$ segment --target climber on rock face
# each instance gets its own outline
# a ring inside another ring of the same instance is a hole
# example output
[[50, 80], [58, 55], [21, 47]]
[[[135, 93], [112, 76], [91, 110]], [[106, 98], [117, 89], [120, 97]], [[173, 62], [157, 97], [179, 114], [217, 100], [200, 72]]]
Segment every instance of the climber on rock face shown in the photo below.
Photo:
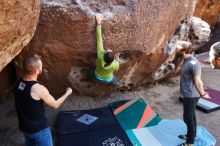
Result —
[[96, 63], [95, 76], [96, 80], [97, 80], [103, 83], [108, 83], [113, 85], [117, 85], [117, 80], [115, 76], [114, 77], [114, 72], [116, 72], [119, 68], [119, 62], [115, 60], [114, 55], [112, 50], [108, 49], [105, 52], [103, 45], [102, 35], [101, 28], [101, 23], [103, 19], [103, 17], [101, 14], [97, 14], [96, 17], [97, 24], [96, 29], [97, 48], [97, 58]]

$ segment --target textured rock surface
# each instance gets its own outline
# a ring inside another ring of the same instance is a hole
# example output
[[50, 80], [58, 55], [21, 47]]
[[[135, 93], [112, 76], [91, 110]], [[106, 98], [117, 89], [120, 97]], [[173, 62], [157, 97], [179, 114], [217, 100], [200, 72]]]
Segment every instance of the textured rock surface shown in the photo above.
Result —
[[220, 24], [218, 23], [215, 27], [215, 28], [212, 32], [212, 34], [208, 43], [207, 43], [199, 49], [196, 53], [201, 53], [209, 51], [210, 47], [215, 43], [219, 41], [220, 41]]
[[[74, 78], [68, 80], [68, 73], [77, 72], [79, 68], [94, 69], [95, 65], [96, 52], [95, 37], [95, 13], [100, 12], [106, 17], [103, 23], [103, 30], [104, 44], [105, 48], [110, 48], [116, 53], [122, 64], [116, 75], [120, 82], [120, 89], [129, 89], [154, 81], [153, 76], [154, 72], [171, 56], [165, 52], [164, 48], [176, 30], [179, 26], [181, 21], [192, 16], [195, 4], [193, 0], [183, 0], [179, 1], [173, 0], [160, 1], [144, 0], [140, 1], [132, 0], [108, 0], [104, 1], [98, 0], [52, 0], [43, 0], [39, 24], [34, 37], [31, 42], [16, 59], [17, 67], [18, 72], [22, 69], [22, 62], [29, 54], [29, 52], [38, 54], [42, 57], [44, 65], [44, 71], [40, 79], [42, 83], [49, 87], [53, 93], [59, 93], [66, 88], [68, 83], [74, 84], [74, 80], [80, 81]], [[95, 85], [91, 87], [95, 93], [98, 89], [104, 92], [110, 87], [103, 86], [101, 89]], [[88, 81], [82, 81], [83, 84]]]
[[165, 79], [179, 72], [180, 66], [181, 62], [182, 64], [183, 59], [177, 55], [176, 54], [176, 48], [177, 44], [181, 44], [182, 41], [186, 42], [191, 43], [195, 51], [208, 42], [210, 38], [210, 34], [211, 32], [209, 24], [199, 18], [195, 17], [192, 17], [191, 19], [187, 21], [187, 20], [182, 21], [182, 22], [179, 28], [175, 33], [166, 46], [164, 50], [164, 53], [169, 55], [169, 56], [165, 62], [159, 67], [153, 75], [154, 80], [160, 80]]
[[101, 97], [110, 95], [115, 89], [111, 84], [106, 84], [100, 83], [94, 80], [94, 74], [91, 69], [83, 67], [72, 67], [72, 68], [68, 76], [68, 79], [71, 85], [71, 87], [77, 91], [77, 94], [80, 95], [93, 96], [97, 96]]
[[32, 37], [35, 31], [37, 24], [40, 12], [40, 0], [1, 0], [0, 3], [0, 56], [0, 71], [21, 51], [24, 46], [26, 46]]
[[0, 104], [1, 102], [1, 101], [6, 100], [8, 95], [10, 94], [6, 93], [7, 89], [11, 88], [15, 81], [16, 81], [16, 77], [15, 68], [13, 62], [9, 63], [0, 73]]
[[217, 21], [220, 11], [220, 1], [218, 0], [198, 0], [197, 4], [196, 5], [195, 13], [193, 14], [197, 17], [200, 17], [201, 18], [207, 22], [212, 26], [214, 26]]

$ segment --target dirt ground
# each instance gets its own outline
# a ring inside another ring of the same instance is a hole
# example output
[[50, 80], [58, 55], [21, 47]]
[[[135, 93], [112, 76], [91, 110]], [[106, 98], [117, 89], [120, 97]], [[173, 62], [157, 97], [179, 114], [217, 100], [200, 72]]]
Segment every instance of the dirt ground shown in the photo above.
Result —
[[[179, 91], [179, 77], [176, 77], [168, 81], [150, 85], [147, 85], [135, 91], [117, 92], [112, 94], [110, 97], [106, 98], [82, 97], [74, 96], [67, 99], [60, 109], [56, 111], [50, 108], [46, 108], [47, 113], [46, 114], [48, 118], [51, 125], [56, 121], [57, 114], [61, 110], [65, 110], [88, 109], [102, 107], [106, 105], [111, 102], [120, 100], [138, 98], [142, 97], [146, 99], [154, 111], [159, 114], [162, 118], [167, 119], [182, 119], [182, 115], [183, 111], [182, 104], [178, 101]], [[11, 97], [3, 101], [0, 101], [0, 118], [1, 116], [0, 125], [0, 146], [22, 146], [24, 141], [23, 138], [22, 133], [18, 131], [17, 124], [17, 118], [15, 112], [13, 100]], [[210, 113], [204, 113], [196, 109], [198, 125], [202, 125], [208, 129], [214, 136], [217, 140], [217, 145], [215, 146], [220, 146], [220, 110]], [[211, 69], [209, 65], [202, 64], [202, 77], [205, 86], [208, 86], [216, 90], [220, 90], [220, 70], [215, 70]], [[54, 138], [54, 143], [56, 143], [56, 128], [53, 128], [55, 126], [52, 126]]]

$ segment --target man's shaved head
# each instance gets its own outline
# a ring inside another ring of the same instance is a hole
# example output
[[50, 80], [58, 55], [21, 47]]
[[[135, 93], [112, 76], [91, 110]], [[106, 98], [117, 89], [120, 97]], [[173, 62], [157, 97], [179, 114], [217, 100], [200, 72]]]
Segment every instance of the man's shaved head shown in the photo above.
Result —
[[23, 66], [25, 74], [34, 74], [38, 69], [41, 73], [42, 67], [42, 63], [41, 58], [37, 55], [35, 55], [31, 57], [26, 60]]

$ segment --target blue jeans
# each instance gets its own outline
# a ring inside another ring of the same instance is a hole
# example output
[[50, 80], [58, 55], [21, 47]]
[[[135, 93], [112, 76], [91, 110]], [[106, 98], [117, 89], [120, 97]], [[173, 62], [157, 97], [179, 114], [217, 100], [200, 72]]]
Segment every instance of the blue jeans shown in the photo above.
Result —
[[47, 128], [46, 128], [35, 133], [24, 133], [25, 141], [25, 145], [28, 146], [53, 146], [51, 131], [49, 127]]

